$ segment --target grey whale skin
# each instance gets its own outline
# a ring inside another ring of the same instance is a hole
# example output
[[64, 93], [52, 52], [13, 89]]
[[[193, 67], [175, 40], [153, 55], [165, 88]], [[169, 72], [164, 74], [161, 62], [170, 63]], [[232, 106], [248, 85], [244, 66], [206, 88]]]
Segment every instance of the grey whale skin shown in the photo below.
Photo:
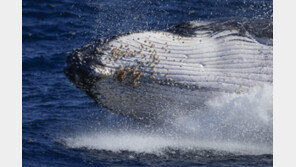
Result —
[[[101, 105], [116, 113], [125, 115], [144, 122], [161, 122], [165, 119], [190, 111], [203, 108], [206, 101], [215, 97], [230, 93], [246, 93], [253, 87], [273, 84], [273, 67], [272, 22], [263, 20], [250, 22], [221, 21], [211, 22], [199, 22], [195, 21], [182, 23], [165, 31], [140, 31], [117, 36], [107, 39], [97, 41], [75, 50], [67, 57], [66, 64], [64, 71], [70, 81]], [[170, 110], [173, 106], [175, 110]]]

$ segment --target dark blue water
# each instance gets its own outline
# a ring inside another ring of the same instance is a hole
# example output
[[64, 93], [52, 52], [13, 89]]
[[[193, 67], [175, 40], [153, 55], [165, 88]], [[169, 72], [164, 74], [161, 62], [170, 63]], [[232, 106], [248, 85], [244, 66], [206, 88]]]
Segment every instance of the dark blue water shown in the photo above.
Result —
[[[153, 151], [137, 150], [138, 146], [128, 145], [123, 147], [104, 144], [100, 145], [102, 141], [91, 140], [82, 142], [74, 140], [76, 136], [98, 132], [110, 132], [123, 133], [134, 129], [145, 132], [155, 128], [137, 122], [119, 115], [113, 114], [106, 109], [99, 106], [90, 98], [69, 82], [63, 72], [67, 52], [98, 39], [137, 30], [162, 30], [185, 21], [200, 20], [215, 20], [232, 18], [239, 19], [273, 19], [272, 0], [189, 0], [185, 1], [171, 0], [166, 1], [158, 0], [151, 0], [147, 1], [135, 0], [124, 1], [114, 0], [22, 0], [23, 14], [22, 25], [23, 51], [22, 96], [23, 100], [22, 115], [23, 166], [66, 166], [70, 167], [81, 166], [217, 166], [273, 166], [273, 154], [240, 154], [230, 151], [218, 151], [214, 149], [190, 149], [184, 150], [167, 147], [160, 153], [154, 153]], [[148, 138], [143, 144], [150, 148]], [[127, 137], [127, 140], [138, 140]], [[112, 143], [116, 145], [117, 140]], [[157, 143], [158, 139], [152, 141]], [[146, 138], [150, 133], [146, 133]]]

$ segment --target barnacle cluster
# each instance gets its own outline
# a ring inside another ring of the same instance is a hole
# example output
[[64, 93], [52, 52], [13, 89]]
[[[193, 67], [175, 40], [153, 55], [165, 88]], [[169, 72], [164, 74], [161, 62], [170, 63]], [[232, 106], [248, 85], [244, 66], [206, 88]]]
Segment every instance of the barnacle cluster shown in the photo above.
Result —
[[[140, 80], [144, 82], [149, 82], [155, 84], [170, 86], [175, 86], [182, 87], [186, 89], [194, 89], [196, 88], [189, 85], [179, 84], [170, 77], [170, 72], [169, 67], [164, 66], [160, 61], [167, 61], [178, 62], [180, 63], [179, 67], [182, 67], [183, 59], [168, 58], [172, 53], [169, 46], [169, 42], [165, 42], [159, 45], [156, 41], [151, 40], [149, 36], [136, 37], [132, 39], [133, 41], [131, 44], [123, 40], [115, 40], [110, 42], [107, 46], [110, 52], [109, 56], [106, 58], [110, 62], [119, 65], [116, 73], [113, 77], [118, 81], [124, 83], [129, 83], [134, 86], [138, 86], [140, 84]], [[169, 35], [173, 41], [178, 41], [184, 43], [181, 36], [169, 34], [165, 34], [161, 32], [157, 32], [163, 35]], [[186, 55], [184, 59], [189, 58]], [[163, 53], [158, 55], [158, 52]]]

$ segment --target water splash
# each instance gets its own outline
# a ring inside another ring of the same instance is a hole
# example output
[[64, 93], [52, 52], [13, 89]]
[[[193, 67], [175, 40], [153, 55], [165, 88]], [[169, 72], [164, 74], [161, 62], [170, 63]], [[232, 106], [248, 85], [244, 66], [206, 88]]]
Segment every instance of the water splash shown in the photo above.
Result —
[[80, 133], [72, 137], [68, 137], [64, 139], [67, 146], [73, 148], [83, 148], [116, 151], [120, 151], [124, 150], [142, 153], [164, 154], [169, 149], [186, 151], [203, 150], [208, 150], [223, 151], [240, 154], [250, 154], [254, 155], [263, 154], [272, 154], [273, 132], [273, 106], [272, 85], [265, 85], [267, 86], [254, 88], [247, 93], [241, 94], [230, 94], [210, 100], [206, 104], [206, 108], [202, 110], [188, 112], [188, 114], [179, 117], [160, 127], [148, 126], [133, 128], [127, 124], [127, 125], [120, 128], [102, 129], [99, 131], [87, 133]]

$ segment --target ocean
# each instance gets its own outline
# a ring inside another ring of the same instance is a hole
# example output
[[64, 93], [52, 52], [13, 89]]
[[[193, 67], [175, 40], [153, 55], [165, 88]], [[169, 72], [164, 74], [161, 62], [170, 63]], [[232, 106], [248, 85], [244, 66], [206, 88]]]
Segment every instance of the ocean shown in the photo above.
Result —
[[272, 87], [268, 86], [251, 90], [248, 94], [234, 95], [218, 98], [208, 103], [208, 112], [185, 116], [174, 121], [172, 125], [153, 125], [145, 124], [124, 116], [112, 113], [105, 108], [97, 104], [68, 80], [63, 71], [68, 53], [74, 49], [79, 48], [98, 39], [140, 30], [165, 30], [180, 23], [188, 21], [205, 21], [233, 19], [238, 20], [269, 20], [272, 24], [273, 14], [273, 1], [269, 0], [189, 0], [185, 1], [171, 0], [131, 0], [127, 1], [111, 0], [50, 0], [22, 0], [22, 7], [22, 101], [22, 154], [23, 166], [33, 167], [47, 166], [56, 167], [65, 166], [69, 167], [92, 166], [214, 166], [256, 166], [260, 167], [273, 165]]

